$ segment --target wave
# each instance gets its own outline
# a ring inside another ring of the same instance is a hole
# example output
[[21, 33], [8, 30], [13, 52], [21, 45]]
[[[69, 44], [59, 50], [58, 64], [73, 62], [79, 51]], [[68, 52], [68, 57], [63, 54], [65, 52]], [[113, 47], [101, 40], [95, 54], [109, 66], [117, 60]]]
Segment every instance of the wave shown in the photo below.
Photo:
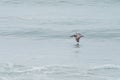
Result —
[[102, 76], [105, 77], [105, 76], [109, 78], [112, 77], [113, 79], [116, 78], [116, 79], [119, 78], [120, 72], [120, 65], [110, 64], [105, 64], [107, 65], [102, 65], [94, 67], [90, 69], [89, 69], [88, 73], [91, 75], [98, 75], [102, 77]]
[[100, 66], [89, 68], [90, 67], [86, 68], [88, 69], [77, 66], [73, 66], [59, 65], [55, 65], [49, 66], [51, 65], [41, 66], [30, 66], [10, 64], [1, 64], [0, 67], [0, 79], [3, 80], [15, 80], [17, 77], [17, 80], [26, 79], [35, 80], [35, 79], [37, 80], [42, 79], [47, 80], [51, 79], [53, 80], [55, 79], [62, 80], [60, 79], [75, 80], [73, 79], [78, 80], [80, 79], [85, 80], [92, 80], [90, 79], [96, 80], [103, 79], [108, 80], [112, 80], [120, 78], [119, 76], [120, 74], [120, 66], [118, 65], [107, 65], [109, 64]]
[[70, 5], [81, 6], [86, 5], [90, 6], [97, 5], [114, 5], [112, 4], [119, 5], [120, 3], [120, 1], [118, 0], [113, 0], [115, 1], [111, 0], [104, 0], [100, 1], [96, 0], [0, 0], [1, 5], [2, 4], [13, 5], [18, 5], [22, 4], [27, 5], [25, 4], [30, 5], [52, 5], [56, 6], [60, 5], [58, 6], [65, 5]]
[[[47, 38], [50, 39], [52, 38], [57, 39], [68, 39], [70, 35], [75, 34], [77, 32], [78, 32], [82, 33], [85, 37], [87, 39], [111, 39], [120, 40], [120, 29], [118, 25], [119, 25], [118, 21], [113, 22], [110, 20], [111, 21], [100, 19], [84, 19], [77, 17], [70, 17], [72, 18], [64, 17], [51, 17], [53, 18], [45, 17], [30, 17], [16, 17], [10, 16], [6, 17], [2, 16], [4, 17], [0, 17], [0, 36], [5, 37], [17, 37], [24, 38], [41, 39]], [[109, 26], [112, 28], [107, 28], [105, 27]], [[112, 27], [110, 23], [112, 22], [112, 23]], [[6, 24], [7, 21], [7, 26]], [[108, 22], [105, 22], [106, 21]]]
[[51, 29], [37, 28], [27, 28], [29, 29], [25, 28], [19, 28], [21, 29], [17, 28], [19, 29], [13, 28], [10, 29], [6, 28], [2, 29], [2, 27], [0, 31], [0, 36], [3, 37], [12, 37], [21, 38], [25, 38], [40, 39], [47, 39], [45, 38], [50, 39], [67, 39], [71, 38], [69, 36], [76, 33], [76, 32], [80, 32], [84, 35], [86, 39], [96, 39], [105, 40], [109, 39], [120, 40], [120, 35], [119, 37], [120, 33], [120, 29], [114, 29], [98, 30], [82, 30], [78, 29], [68, 30], [57, 30], [59, 29], [55, 30]]
[[109, 64], [105, 64], [107, 65], [96, 66], [91, 69], [92, 70], [119, 70], [120, 69], [120, 65]]
[[39, 28], [35, 29], [19, 29], [15, 30], [17, 29], [7, 30], [0, 30], [0, 36], [9, 37], [16, 37], [27, 38], [40, 39], [49, 38], [47, 39], [52, 38], [62, 38], [69, 37], [68, 33], [65, 33], [61, 31], [57, 31], [49, 29], [46, 29]]
[[119, 41], [120, 37], [119, 34], [120, 36], [120, 29], [105, 29], [103, 30], [97, 30], [93, 31], [95, 30], [88, 32], [87, 32], [89, 37], [93, 38], [93, 37], [97, 39], [101, 39], [99, 38], [104, 39], [116, 39], [117, 40], [118, 39]]
[[78, 69], [79, 70], [77, 67], [72, 66], [68, 66], [62, 65], [64, 66], [60, 65], [56, 65], [50, 66], [51, 65], [41, 66], [29, 66], [21, 65], [7, 64], [1, 64], [0, 67], [0, 75], [16, 75], [14, 76], [20, 75], [35, 74], [43, 74], [47, 75], [45, 74], [50, 75], [66, 75], [79, 73]]

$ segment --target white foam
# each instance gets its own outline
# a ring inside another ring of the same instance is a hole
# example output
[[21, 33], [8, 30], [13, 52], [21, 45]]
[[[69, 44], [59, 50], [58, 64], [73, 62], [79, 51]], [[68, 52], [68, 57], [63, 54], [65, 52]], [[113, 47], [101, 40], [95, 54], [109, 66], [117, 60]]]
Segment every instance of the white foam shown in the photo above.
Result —
[[106, 65], [101, 65], [92, 67], [91, 69], [93, 70], [106, 69], [120, 69], [120, 65], [110, 64], [104, 64]]

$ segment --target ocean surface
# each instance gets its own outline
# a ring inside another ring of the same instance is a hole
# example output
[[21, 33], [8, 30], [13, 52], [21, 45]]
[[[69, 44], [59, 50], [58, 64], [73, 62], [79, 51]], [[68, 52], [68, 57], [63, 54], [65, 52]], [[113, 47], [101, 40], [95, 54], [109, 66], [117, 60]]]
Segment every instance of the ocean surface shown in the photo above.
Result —
[[[120, 0], [0, 0], [0, 80], [120, 80]], [[69, 37], [77, 32], [79, 32], [85, 36], [80, 40], [80, 45], [78, 45], [74, 39]]]

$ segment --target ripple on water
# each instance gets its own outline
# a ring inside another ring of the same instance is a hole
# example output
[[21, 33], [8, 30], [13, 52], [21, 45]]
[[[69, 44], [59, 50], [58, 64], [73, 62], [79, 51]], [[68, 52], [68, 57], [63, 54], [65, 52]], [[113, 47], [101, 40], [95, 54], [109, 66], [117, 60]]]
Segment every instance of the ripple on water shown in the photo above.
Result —
[[16, 80], [14, 79], [21, 80], [22, 77], [22, 80], [27, 79], [33, 80], [35, 79], [37, 80], [42, 79], [47, 80], [51, 79], [55, 79], [62, 80], [60, 79], [70, 80], [74, 80], [72, 79], [77, 80], [81, 79], [84, 80], [99, 80], [101, 79], [106, 80], [110, 79], [111, 80], [119, 78], [120, 74], [120, 66], [118, 65], [112, 65], [110, 64], [104, 65], [88, 68], [84, 68], [76, 66], [77, 67], [73, 66], [67, 66], [63, 65], [63, 66], [58, 65], [50, 66], [29, 66], [17, 65], [8, 64], [4, 64], [0, 65], [0, 76], [1, 80], [6, 80], [10, 79], [11, 80], [11, 79]]

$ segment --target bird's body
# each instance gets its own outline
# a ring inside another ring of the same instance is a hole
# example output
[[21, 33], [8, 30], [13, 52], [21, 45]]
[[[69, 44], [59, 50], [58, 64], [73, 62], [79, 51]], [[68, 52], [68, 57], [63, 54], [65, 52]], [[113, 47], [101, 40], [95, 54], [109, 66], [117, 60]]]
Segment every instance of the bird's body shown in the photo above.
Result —
[[82, 34], [78, 33], [75, 34], [70, 37], [75, 37], [75, 39], [79, 44], [80, 38], [84, 37]]

